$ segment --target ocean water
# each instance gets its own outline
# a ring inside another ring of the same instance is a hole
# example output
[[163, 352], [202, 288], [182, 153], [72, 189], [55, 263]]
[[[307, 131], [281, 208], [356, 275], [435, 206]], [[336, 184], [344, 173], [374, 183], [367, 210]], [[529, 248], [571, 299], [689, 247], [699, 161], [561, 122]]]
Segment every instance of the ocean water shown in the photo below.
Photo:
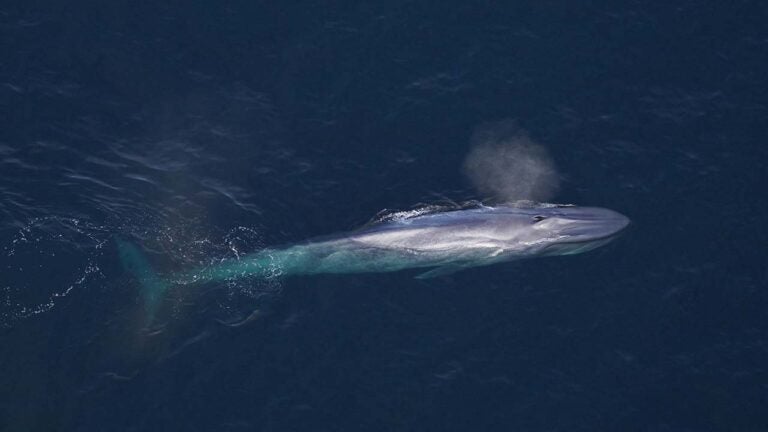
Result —
[[[0, 4], [0, 431], [768, 431], [768, 205], [765, 198], [768, 125], [768, 8], [761, 2], [682, 1], [657, 4], [624, 0], [616, 2], [251, 2], [156, 2], [119, 5], [102, 2]], [[629, 216], [634, 224], [617, 242], [590, 253], [471, 269], [443, 278], [416, 281], [414, 272], [239, 280], [169, 293], [149, 326], [138, 282], [119, 265], [115, 238], [132, 240], [162, 274], [316, 236], [352, 229], [383, 213], [431, 204], [485, 199], [461, 171], [476, 131], [490, 124], [515, 124], [548, 151], [557, 168], [561, 186], [550, 201], [611, 208]]]

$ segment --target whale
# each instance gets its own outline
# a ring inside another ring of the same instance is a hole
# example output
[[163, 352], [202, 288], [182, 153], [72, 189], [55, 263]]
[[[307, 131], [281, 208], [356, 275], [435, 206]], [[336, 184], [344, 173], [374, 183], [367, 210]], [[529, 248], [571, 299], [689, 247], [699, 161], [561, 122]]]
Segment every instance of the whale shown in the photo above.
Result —
[[118, 240], [121, 262], [141, 282], [147, 303], [157, 303], [169, 285], [186, 285], [219, 282], [246, 277], [268, 278], [330, 274], [382, 273], [421, 268], [415, 278], [426, 279], [446, 276], [468, 268], [481, 267], [530, 258], [579, 254], [601, 247], [618, 237], [631, 222], [624, 214], [606, 208], [556, 204], [483, 205], [445, 211], [421, 211], [401, 212], [354, 230], [278, 247], [267, 248], [256, 252], [163, 278], [156, 275], [139, 249], [130, 242]]

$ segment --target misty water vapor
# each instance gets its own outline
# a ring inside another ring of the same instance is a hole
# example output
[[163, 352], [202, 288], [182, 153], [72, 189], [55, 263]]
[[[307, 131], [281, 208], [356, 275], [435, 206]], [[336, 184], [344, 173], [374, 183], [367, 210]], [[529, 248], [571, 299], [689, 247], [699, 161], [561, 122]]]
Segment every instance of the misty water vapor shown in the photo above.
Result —
[[559, 189], [560, 178], [553, 160], [550, 156], [545, 147], [533, 141], [524, 130], [517, 126], [516, 122], [507, 120], [499, 122], [487, 123], [477, 128], [471, 139], [471, 149], [464, 162], [463, 169], [465, 174], [481, 194], [498, 202], [525, 200], [543, 202], [553, 197]]

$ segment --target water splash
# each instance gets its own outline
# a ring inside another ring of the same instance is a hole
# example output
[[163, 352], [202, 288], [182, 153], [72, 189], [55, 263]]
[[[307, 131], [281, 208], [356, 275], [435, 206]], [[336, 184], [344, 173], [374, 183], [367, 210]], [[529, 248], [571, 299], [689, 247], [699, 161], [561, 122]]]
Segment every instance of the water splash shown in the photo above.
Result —
[[[160, 276], [172, 273], [180, 269], [211, 265], [224, 260], [236, 260], [247, 254], [263, 248], [263, 239], [259, 229], [251, 227], [235, 227], [226, 232], [212, 232], [198, 221], [186, 219], [181, 223], [170, 225], [150, 217], [99, 225], [83, 219], [58, 216], [46, 216], [30, 220], [1, 240], [2, 263], [0, 285], [0, 327], [12, 327], [17, 321], [52, 312], [63, 300], [79, 290], [87, 290], [89, 296], [107, 295], [104, 287], [113, 287], [115, 282], [126, 281], [129, 276], [114, 272], [115, 236], [129, 238], [139, 244], [143, 252], [151, 252], [149, 265], [156, 267]], [[279, 293], [283, 287], [276, 271], [274, 276], [257, 280], [228, 280], [216, 296], [216, 307], [223, 312], [237, 312], [244, 298], [251, 301]], [[165, 303], [163, 319], [179, 317], [184, 313], [184, 305], [198, 294], [183, 286], [171, 287], [172, 295], [156, 301]], [[136, 307], [144, 307], [139, 299]]]

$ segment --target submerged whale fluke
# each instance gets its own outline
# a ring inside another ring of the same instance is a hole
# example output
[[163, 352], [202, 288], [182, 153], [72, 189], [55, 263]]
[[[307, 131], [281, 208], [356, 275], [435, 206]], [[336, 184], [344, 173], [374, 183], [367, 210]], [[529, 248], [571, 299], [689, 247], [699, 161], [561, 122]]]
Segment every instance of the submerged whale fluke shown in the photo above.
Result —
[[157, 275], [143, 252], [135, 245], [119, 237], [115, 239], [117, 245], [120, 261], [124, 269], [136, 278], [139, 282], [141, 286], [141, 292], [145, 305], [148, 318], [151, 322], [168, 288], [169, 284]]

